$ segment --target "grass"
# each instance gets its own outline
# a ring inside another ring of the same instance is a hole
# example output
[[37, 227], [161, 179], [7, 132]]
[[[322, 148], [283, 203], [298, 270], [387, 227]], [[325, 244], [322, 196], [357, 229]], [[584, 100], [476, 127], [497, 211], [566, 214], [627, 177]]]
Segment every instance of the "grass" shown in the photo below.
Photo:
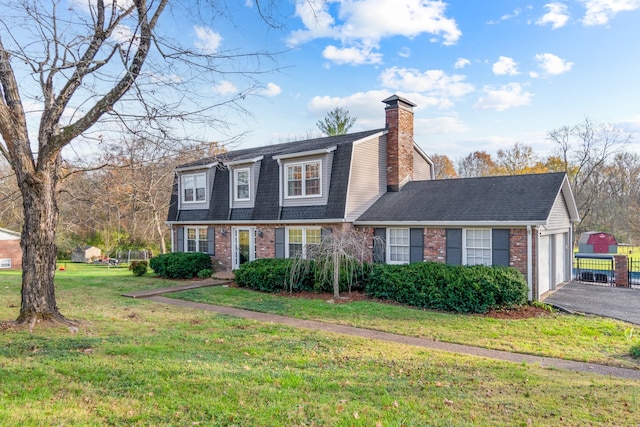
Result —
[[223, 305], [305, 319], [322, 321], [448, 342], [478, 346], [487, 348], [595, 363], [640, 368], [640, 361], [630, 357], [630, 346], [639, 339], [633, 326], [624, 322], [606, 318], [575, 316], [555, 313], [542, 317], [513, 320], [497, 319], [483, 316], [459, 315], [433, 311], [424, 311], [401, 306], [368, 301], [359, 301], [346, 304], [328, 304], [325, 300], [296, 298], [260, 293], [240, 288], [210, 287], [175, 293], [167, 296], [199, 302]]
[[[640, 389], [637, 382], [465, 356], [226, 317], [211, 313], [119, 297], [124, 292], [166, 286], [168, 282], [148, 276], [134, 277], [128, 270], [88, 266], [71, 266], [56, 276], [59, 307], [65, 316], [83, 321], [77, 335], [62, 327], [36, 328], [32, 334], [20, 329], [0, 332], [0, 426], [38, 426], [42, 425], [91, 426], [149, 425], [170, 426], [418, 426], [422, 425], [445, 426], [490, 425], [527, 426], [636, 425], [640, 415]], [[0, 272], [0, 319], [17, 318], [20, 295], [20, 277], [16, 272]], [[254, 301], [253, 305], [287, 305], [291, 299], [284, 302]], [[366, 317], [358, 303], [354, 305], [355, 317]], [[341, 311], [353, 304], [330, 306]], [[546, 334], [537, 338], [542, 344], [548, 339]]]

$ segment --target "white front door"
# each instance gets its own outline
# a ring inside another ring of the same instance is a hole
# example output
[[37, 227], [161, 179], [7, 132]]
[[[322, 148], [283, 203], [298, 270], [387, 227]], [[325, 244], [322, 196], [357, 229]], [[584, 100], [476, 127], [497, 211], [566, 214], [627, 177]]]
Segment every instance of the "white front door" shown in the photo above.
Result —
[[255, 248], [254, 229], [249, 227], [245, 228], [233, 228], [233, 270], [238, 269], [243, 263], [255, 260]]

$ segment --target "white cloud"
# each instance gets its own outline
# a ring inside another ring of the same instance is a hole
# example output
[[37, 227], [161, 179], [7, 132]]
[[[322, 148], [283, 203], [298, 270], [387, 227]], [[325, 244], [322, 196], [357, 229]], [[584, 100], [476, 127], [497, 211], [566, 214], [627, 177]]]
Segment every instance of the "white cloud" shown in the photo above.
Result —
[[454, 68], [457, 69], [461, 69], [470, 64], [470, 60], [469, 60], [465, 58], [459, 57], [456, 61], [454, 65]]
[[261, 95], [269, 97], [273, 97], [278, 95], [282, 92], [281, 87], [276, 84], [271, 82], [269, 83], [268, 83], [266, 88], [263, 89], [258, 92]]
[[411, 56], [411, 52], [410, 48], [406, 47], [403, 47], [398, 51], [398, 55], [403, 58], [408, 58]]
[[417, 119], [415, 127], [420, 129], [422, 134], [442, 134], [463, 133], [467, 132], [471, 129], [463, 123], [459, 118], [448, 116], [423, 119]]
[[214, 91], [218, 93], [220, 95], [224, 95], [237, 93], [238, 91], [237, 87], [231, 82], [226, 80], [223, 80], [214, 86]]
[[497, 20], [493, 20], [488, 22], [488, 24], [493, 25], [503, 21], [509, 20], [516, 17], [520, 15], [522, 11], [520, 8], [516, 8], [512, 13], [503, 15]]
[[492, 69], [493, 73], [497, 75], [511, 75], [511, 76], [519, 74], [517, 67], [517, 63], [510, 57], [500, 56], [498, 61], [492, 65]]
[[195, 34], [197, 39], [194, 43], [197, 48], [204, 54], [211, 54], [216, 52], [219, 48], [222, 38], [221, 36], [210, 28], [200, 26], [196, 25], [194, 28]]
[[329, 44], [323, 51], [323, 56], [324, 58], [337, 64], [349, 64], [353, 65], [372, 64], [377, 64], [382, 62], [382, 54], [372, 52], [372, 48], [368, 47], [362, 48], [353, 47], [343, 48], [338, 48]]
[[[305, 29], [293, 31], [288, 39], [289, 45], [296, 46], [314, 39], [329, 38], [340, 40], [347, 46], [356, 43], [362, 46], [375, 46], [382, 38], [397, 36], [412, 38], [425, 33], [439, 37], [445, 45], [455, 44], [462, 35], [455, 21], [445, 15], [446, 3], [437, 0], [296, 0], [296, 14], [303, 22]], [[334, 10], [338, 21], [331, 15]]]
[[455, 98], [463, 96], [474, 91], [473, 85], [465, 82], [466, 77], [458, 74], [448, 75], [443, 70], [428, 70], [424, 72], [414, 69], [406, 68], [392, 67], [383, 71], [380, 76], [380, 80], [385, 87], [395, 90], [424, 93], [428, 95], [446, 98]]
[[558, 75], [564, 73], [572, 69], [573, 64], [572, 62], [568, 62], [561, 58], [555, 55], [548, 53], [534, 55], [535, 59], [538, 63], [538, 65], [546, 74], [551, 75]]
[[582, 21], [584, 25], [588, 26], [599, 25], [606, 25], [617, 13], [627, 11], [633, 11], [640, 8], [640, 0], [578, 0], [585, 5], [586, 11]]
[[545, 4], [544, 8], [548, 9], [547, 13], [537, 20], [535, 24], [543, 26], [547, 24], [551, 24], [551, 28], [555, 29], [563, 27], [569, 19], [567, 4], [557, 2]]
[[496, 88], [487, 85], [483, 89], [484, 94], [473, 107], [477, 109], [503, 111], [511, 108], [530, 104], [532, 94], [524, 90], [519, 83], [511, 83]]

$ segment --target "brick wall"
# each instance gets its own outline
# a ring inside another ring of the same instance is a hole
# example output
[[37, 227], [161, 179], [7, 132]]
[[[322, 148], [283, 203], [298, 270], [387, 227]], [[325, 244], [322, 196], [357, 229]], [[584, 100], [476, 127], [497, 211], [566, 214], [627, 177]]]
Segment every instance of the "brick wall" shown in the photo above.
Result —
[[11, 269], [21, 269], [22, 265], [22, 251], [19, 240], [2, 240], [0, 243], [0, 258], [11, 258]]
[[441, 228], [435, 229], [426, 228], [424, 234], [424, 261], [442, 262], [446, 262], [446, 230]]
[[411, 107], [396, 106], [386, 108], [386, 120], [388, 129], [387, 142], [387, 184], [389, 191], [396, 191], [409, 180], [413, 180], [413, 143], [414, 121], [413, 112]]
[[527, 229], [510, 229], [510, 260], [509, 264], [523, 273], [526, 278], [527, 272]]

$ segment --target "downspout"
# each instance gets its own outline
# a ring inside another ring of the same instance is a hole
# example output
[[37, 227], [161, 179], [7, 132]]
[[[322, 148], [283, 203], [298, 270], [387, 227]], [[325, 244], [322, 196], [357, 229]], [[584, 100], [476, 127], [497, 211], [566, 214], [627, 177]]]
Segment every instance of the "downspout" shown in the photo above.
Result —
[[532, 256], [533, 252], [532, 243], [532, 229], [531, 225], [527, 225], [527, 279], [529, 291], [528, 297], [529, 301], [533, 301], [533, 276], [532, 272], [533, 264]]

